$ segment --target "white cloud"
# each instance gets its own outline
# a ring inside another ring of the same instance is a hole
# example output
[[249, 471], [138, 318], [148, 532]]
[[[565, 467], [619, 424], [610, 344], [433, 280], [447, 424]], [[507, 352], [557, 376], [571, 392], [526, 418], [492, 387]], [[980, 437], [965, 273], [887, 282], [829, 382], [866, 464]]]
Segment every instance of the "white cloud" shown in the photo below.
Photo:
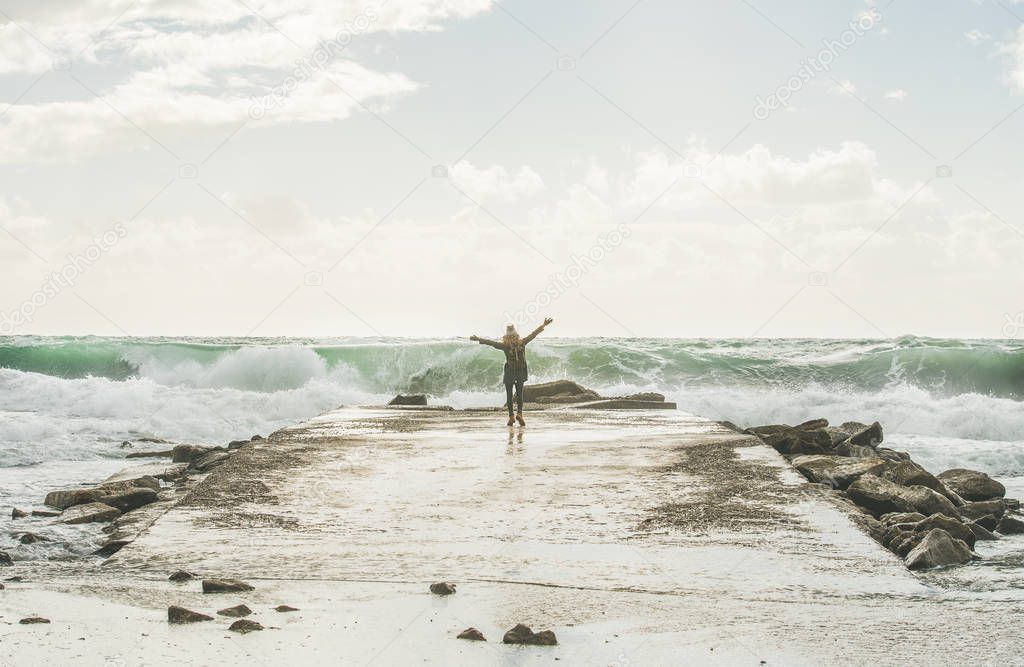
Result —
[[401, 73], [373, 71], [351, 59], [351, 44], [365, 33], [439, 30], [447, 20], [471, 16], [490, 8], [490, 0], [365, 0], [274, 2], [251, 2], [255, 17], [243, 3], [204, 3], [197, 0], [152, 0], [131, 4], [127, 11], [98, 0], [82, 2], [27, 3], [20, 11], [11, 10], [15, 22], [0, 23], [0, 74], [45, 72], [64, 57], [74, 59], [72, 73], [106, 100], [98, 100], [66, 78], [65, 97], [42, 102], [21, 102], [0, 119], [0, 139], [5, 148], [0, 162], [72, 159], [99, 150], [140, 147], [149, 140], [124, 119], [155, 133], [168, 126], [236, 125], [248, 119], [254, 99], [260, 99], [258, 119], [264, 123], [332, 121], [348, 117], [360, 103], [374, 103], [384, 108], [399, 95], [415, 91], [419, 86]]
[[887, 92], [883, 95], [885, 99], [893, 100], [898, 102], [902, 102], [909, 96], [906, 90], [900, 89], [896, 89]]
[[1000, 51], [1008, 57], [1008, 69], [1004, 76], [1004, 81], [1014, 92], [1019, 93], [1024, 92], [1024, 26], [1021, 26], [1017, 32], [1015, 40], [1008, 44], [1002, 45]]
[[975, 28], [963, 34], [966, 39], [973, 44], [979, 44], [991, 40], [991, 35], [988, 33]]
[[[731, 202], [770, 206], [839, 205], [853, 203], [877, 203], [903, 201], [911, 192], [880, 176], [875, 152], [861, 142], [850, 141], [841, 143], [838, 149], [819, 149], [801, 160], [775, 154], [759, 143], [743, 153], [728, 153], [717, 156], [702, 148], [694, 148], [678, 159], [661, 152], [642, 153], [638, 155], [633, 178], [627, 187], [628, 197], [633, 204], [642, 207], [653, 201], [673, 183], [678, 182], [661, 200], [662, 205], [689, 207], [708, 201], [713, 195], [707, 187]], [[698, 181], [686, 166], [705, 165]], [[931, 195], [929, 190], [917, 196], [923, 201]]]
[[463, 160], [452, 167], [450, 176], [457, 186], [475, 199], [496, 199], [507, 202], [534, 195], [541, 191], [544, 185], [541, 176], [528, 166], [523, 165], [514, 173], [509, 173], [501, 164], [481, 169]]

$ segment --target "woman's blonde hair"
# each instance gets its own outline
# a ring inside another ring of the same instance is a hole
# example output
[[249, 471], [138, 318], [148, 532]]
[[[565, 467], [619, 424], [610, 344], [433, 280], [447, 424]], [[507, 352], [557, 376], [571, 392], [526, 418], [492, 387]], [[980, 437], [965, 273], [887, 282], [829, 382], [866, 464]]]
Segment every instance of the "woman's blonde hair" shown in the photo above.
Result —
[[506, 332], [502, 338], [502, 342], [507, 345], [516, 345], [520, 343], [521, 339], [514, 326], [510, 324], [506, 326]]

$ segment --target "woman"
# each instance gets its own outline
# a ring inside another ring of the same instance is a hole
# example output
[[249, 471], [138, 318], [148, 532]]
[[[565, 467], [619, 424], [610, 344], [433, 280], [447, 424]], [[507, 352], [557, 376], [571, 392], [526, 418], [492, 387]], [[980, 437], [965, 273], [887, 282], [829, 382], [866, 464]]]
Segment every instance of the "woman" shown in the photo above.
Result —
[[[504, 367], [503, 381], [506, 389], [507, 404], [509, 416], [507, 426], [514, 426], [514, 418], [521, 426], [525, 426], [525, 421], [522, 414], [523, 400], [523, 387], [528, 378], [528, 370], [525, 355], [525, 346], [529, 343], [552, 322], [553, 318], [547, 318], [538, 328], [524, 338], [520, 338], [514, 326], [510, 324], [506, 328], [506, 332], [501, 341], [496, 341], [479, 337], [475, 335], [471, 336], [470, 340], [502, 350], [507, 358]], [[513, 386], [515, 390], [515, 396], [517, 411], [513, 417]]]

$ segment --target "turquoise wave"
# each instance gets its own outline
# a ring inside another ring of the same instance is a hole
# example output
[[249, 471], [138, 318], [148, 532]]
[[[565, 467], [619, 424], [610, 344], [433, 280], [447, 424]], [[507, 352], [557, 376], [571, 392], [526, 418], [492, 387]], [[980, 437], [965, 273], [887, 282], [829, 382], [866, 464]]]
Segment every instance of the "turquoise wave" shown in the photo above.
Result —
[[[1015, 341], [940, 339], [908, 336], [891, 340], [745, 339], [542, 339], [530, 346], [531, 375], [535, 381], [567, 377], [598, 389], [624, 386], [661, 388], [665, 390], [736, 386], [790, 390], [811, 384], [852, 391], [871, 391], [899, 385], [922, 388], [939, 397], [970, 393], [1024, 400], [1024, 345]], [[118, 381], [144, 377], [167, 386], [224, 387], [269, 392], [298, 388], [313, 380], [326, 379], [368, 392], [415, 391], [443, 397], [453, 392], [491, 390], [499, 380], [503, 358], [493, 350], [457, 339], [320, 339], [25, 337], [0, 337], [0, 368], [70, 379], [97, 377]]]

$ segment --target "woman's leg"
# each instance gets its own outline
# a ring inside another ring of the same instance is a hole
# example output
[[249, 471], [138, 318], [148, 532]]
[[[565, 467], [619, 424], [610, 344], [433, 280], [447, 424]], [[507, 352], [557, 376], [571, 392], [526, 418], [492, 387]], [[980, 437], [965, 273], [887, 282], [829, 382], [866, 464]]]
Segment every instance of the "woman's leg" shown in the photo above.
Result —
[[508, 413], [510, 418], [513, 416], [513, 388], [514, 384], [510, 381], [505, 383], [507, 402]]
[[517, 409], [520, 414], [523, 408], [523, 398], [524, 382], [520, 380], [515, 382]]

